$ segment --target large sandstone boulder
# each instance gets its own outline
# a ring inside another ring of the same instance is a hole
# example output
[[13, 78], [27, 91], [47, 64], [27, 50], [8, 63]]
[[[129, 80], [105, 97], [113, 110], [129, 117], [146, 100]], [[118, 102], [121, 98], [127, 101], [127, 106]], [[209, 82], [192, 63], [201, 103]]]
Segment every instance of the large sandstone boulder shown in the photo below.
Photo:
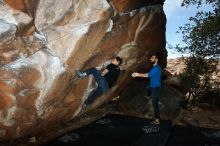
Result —
[[165, 28], [166, 20], [163, 9], [163, 0], [126, 0], [95, 0], [97, 1], [85, 0], [82, 1], [74, 0], [0, 0], [0, 88], [0, 139], [11, 139], [38, 134], [58, 124], [65, 123], [79, 115], [82, 104], [87, 97], [85, 93], [89, 90], [91, 78], [80, 80], [74, 73], [76, 68], [86, 69], [93, 66], [97, 66], [112, 58], [115, 54], [121, 56], [124, 60], [122, 67], [123, 72], [116, 86], [108, 93], [97, 99], [90, 109], [93, 109], [123, 92], [126, 85], [129, 82], [131, 70], [135, 69], [147, 63], [148, 56], [152, 53], [156, 52], [160, 54], [162, 66], [166, 66], [165, 33]]

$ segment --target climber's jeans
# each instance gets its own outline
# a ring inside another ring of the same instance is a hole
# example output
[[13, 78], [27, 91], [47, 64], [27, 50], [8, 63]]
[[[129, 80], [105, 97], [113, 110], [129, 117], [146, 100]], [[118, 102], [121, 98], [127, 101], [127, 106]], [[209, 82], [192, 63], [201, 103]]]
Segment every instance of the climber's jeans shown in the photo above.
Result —
[[159, 100], [160, 92], [161, 88], [160, 87], [152, 88], [151, 86], [150, 91], [150, 96], [152, 99], [152, 104], [154, 112], [154, 115], [155, 119], [160, 119], [160, 115], [159, 104]]
[[92, 69], [89, 69], [85, 71], [84, 72], [88, 75], [93, 75], [95, 79], [96, 83], [97, 81], [98, 86], [88, 98], [85, 102], [86, 105], [88, 105], [92, 103], [96, 97], [100, 96], [101, 95], [109, 90], [109, 87], [107, 82], [105, 78], [106, 77], [101, 76], [101, 72], [95, 68], [90, 68]]

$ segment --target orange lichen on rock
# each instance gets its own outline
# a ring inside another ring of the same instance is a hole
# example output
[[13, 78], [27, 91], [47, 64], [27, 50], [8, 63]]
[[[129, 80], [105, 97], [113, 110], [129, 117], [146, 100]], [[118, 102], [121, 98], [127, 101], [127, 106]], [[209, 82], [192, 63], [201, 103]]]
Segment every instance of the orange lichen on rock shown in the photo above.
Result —
[[16, 10], [18, 10], [23, 11], [25, 7], [25, 1], [23, 0], [5, 0], [6, 3], [11, 7]]

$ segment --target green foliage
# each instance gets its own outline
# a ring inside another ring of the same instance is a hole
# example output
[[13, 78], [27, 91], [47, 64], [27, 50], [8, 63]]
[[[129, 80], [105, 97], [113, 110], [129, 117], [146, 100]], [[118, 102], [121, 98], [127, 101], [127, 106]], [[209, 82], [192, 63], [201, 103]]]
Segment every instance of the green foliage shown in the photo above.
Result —
[[209, 5], [213, 7], [213, 11], [207, 11], [209, 12], [202, 11], [198, 11], [196, 15], [189, 18], [190, 23], [186, 24], [182, 27], [179, 28], [179, 33], [182, 33], [183, 37], [184, 46], [177, 45], [169, 48], [175, 48], [179, 52], [190, 55], [186, 62], [187, 67], [184, 72], [180, 77], [182, 82], [183, 87], [185, 88], [185, 92], [188, 92], [188, 99], [192, 98], [193, 103], [197, 102], [205, 96], [212, 95], [217, 95], [219, 99], [219, 86], [215, 86], [210, 79], [210, 77], [215, 70], [214, 60], [219, 60], [220, 56], [220, 4], [219, 0], [183, 0], [182, 5], [187, 7], [190, 5], [197, 5], [197, 7], [201, 7], [204, 4]]
[[186, 7], [190, 5], [197, 5], [199, 8], [203, 3], [208, 4], [213, 4], [211, 5], [216, 4], [220, 3], [219, 2], [219, 0], [183, 0], [182, 5], [182, 6], [186, 6]]
[[[218, 84], [215, 84], [210, 78], [215, 70], [216, 70], [216, 64], [217, 62], [213, 60], [210, 60], [199, 57], [190, 57], [185, 60], [186, 64], [186, 67], [184, 71], [180, 76], [181, 84], [184, 88], [184, 93], [187, 94], [187, 99], [189, 103], [190, 99], [193, 104], [197, 104], [200, 101], [205, 101], [205, 100], [204, 99], [208, 97], [210, 99], [206, 101], [213, 101], [215, 99], [219, 99], [220, 102], [219, 96], [220, 94], [216, 94], [220, 92]], [[212, 104], [215, 102], [211, 102]]]
[[[194, 56], [197, 56], [205, 58], [205, 57], [210, 58], [219, 58], [220, 54], [220, 8], [219, 10], [220, 5], [219, 0], [207, 0], [206, 3], [212, 5], [213, 7], [213, 11], [203, 12], [205, 11], [199, 11], [194, 17], [190, 17], [189, 19], [191, 23], [186, 24], [182, 27], [180, 27], [178, 33], [182, 33], [183, 35], [183, 41], [185, 45], [180, 47], [178, 44], [176, 47], [177, 51], [184, 53], [187, 53]], [[184, 0], [182, 4], [183, 6], [187, 6], [191, 4], [198, 4], [198, 6], [201, 6], [202, 2], [201, 0]]]

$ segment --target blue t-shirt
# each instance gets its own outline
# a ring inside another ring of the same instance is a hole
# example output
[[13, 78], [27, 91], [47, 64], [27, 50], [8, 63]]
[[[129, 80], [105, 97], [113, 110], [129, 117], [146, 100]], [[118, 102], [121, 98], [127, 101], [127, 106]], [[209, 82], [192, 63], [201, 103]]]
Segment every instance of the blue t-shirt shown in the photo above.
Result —
[[150, 87], [154, 88], [162, 86], [161, 85], [161, 67], [158, 65], [155, 66], [154, 65], [148, 73], [148, 77], [150, 78]]

